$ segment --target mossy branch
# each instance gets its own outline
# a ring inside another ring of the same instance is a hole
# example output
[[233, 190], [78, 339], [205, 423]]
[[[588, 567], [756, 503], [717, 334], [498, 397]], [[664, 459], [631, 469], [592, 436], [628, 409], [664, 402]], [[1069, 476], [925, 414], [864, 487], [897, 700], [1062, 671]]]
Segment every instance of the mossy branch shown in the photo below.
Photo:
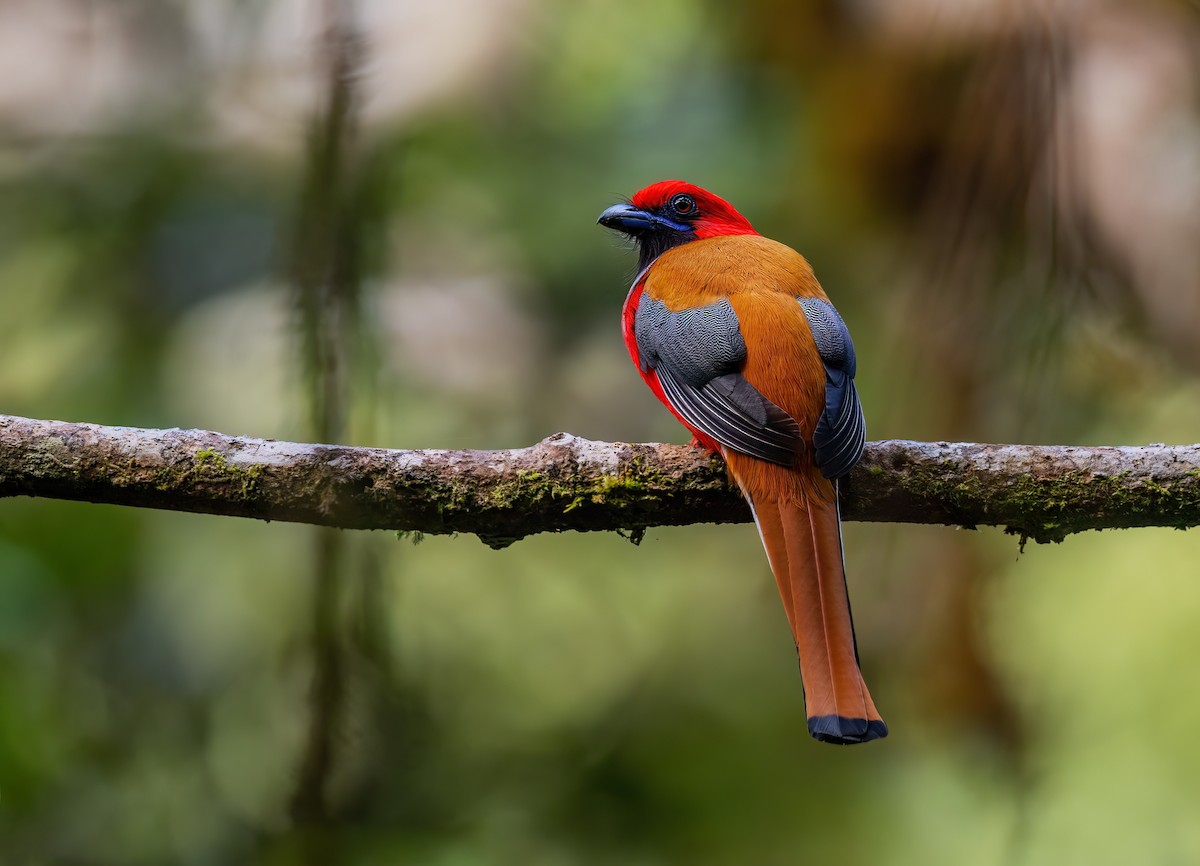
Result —
[[[498, 547], [537, 532], [571, 530], [628, 530], [636, 537], [650, 526], [749, 521], [750, 517], [742, 498], [728, 486], [721, 463], [688, 446], [596, 442], [561, 433], [527, 448], [498, 451], [394, 450], [280, 442], [194, 430], [125, 428], [0, 416], [0, 497], [25, 495], [365, 529], [383, 529], [427, 533], [469, 532]], [[1036, 541], [1058, 541], [1081, 530], [1151, 526], [1183, 528], [1200, 525], [1200, 446], [1082, 447], [885, 441], [869, 443], [864, 458], [842, 485], [844, 517], [853, 520], [944, 524], [973, 528], [988, 524]]]

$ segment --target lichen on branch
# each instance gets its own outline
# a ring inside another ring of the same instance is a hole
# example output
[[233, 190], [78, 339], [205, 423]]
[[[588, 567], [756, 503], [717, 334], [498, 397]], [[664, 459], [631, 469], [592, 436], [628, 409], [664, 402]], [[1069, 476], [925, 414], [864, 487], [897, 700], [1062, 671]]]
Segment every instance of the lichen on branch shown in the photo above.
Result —
[[[527, 448], [507, 450], [397, 450], [283, 442], [193, 430], [111, 427], [0, 415], [0, 497], [26, 495], [366, 529], [429, 533], [473, 533], [497, 548], [540, 531], [628, 530], [636, 535], [650, 526], [749, 521], [750, 515], [740, 496], [729, 487], [721, 462], [689, 446], [595, 442], [560, 432]], [[1121, 447], [1034, 446], [885, 441], [869, 443], [862, 461], [842, 484], [842, 516], [851, 520], [944, 524], [963, 527], [994, 526], [1035, 541], [1058, 541], [1081, 530], [1149, 526], [1184, 528], [1200, 525], [1200, 445]]]

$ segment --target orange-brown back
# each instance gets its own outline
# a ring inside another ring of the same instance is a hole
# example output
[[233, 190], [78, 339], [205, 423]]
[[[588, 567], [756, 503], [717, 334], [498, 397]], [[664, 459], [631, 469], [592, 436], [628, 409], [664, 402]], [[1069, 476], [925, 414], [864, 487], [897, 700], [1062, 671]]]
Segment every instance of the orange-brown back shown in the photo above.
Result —
[[[797, 297], [827, 298], [804, 257], [785, 245], [754, 234], [697, 240], [666, 251], [651, 267], [644, 284], [645, 293], [675, 311], [703, 306], [728, 298], [737, 316], [746, 346], [746, 361], [741, 372], [762, 394], [794, 418], [809, 442], [825, 401], [825, 371], [806, 318]], [[796, 469], [779, 466], [732, 452], [724, 454], [731, 473], [743, 489], [764, 499], [792, 501], [801, 496], [815, 496], [827, 501], [833, 498], [833, 486], [817, 472], [811, 453], [803, 454]]]

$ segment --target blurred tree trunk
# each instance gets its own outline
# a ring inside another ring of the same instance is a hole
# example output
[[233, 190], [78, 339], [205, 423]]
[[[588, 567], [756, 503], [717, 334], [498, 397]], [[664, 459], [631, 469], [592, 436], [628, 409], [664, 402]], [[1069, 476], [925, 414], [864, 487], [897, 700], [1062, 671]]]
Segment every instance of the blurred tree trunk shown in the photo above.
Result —
[[[324, 0], [323, 9], [325, 34], [319, 57], [326, 85], [310, 129], [306, 173], [294, 229], [290, 268], [302, 332], [302, 356], [309, 387], [310, 426], [314, 437], [325, 442], [345, 439], [350, 376], [360, 305], [360, 216], [353, 197], [358, 105], [356, 83], [361, 67], [364, 44], [355, 30], [353, 0]], [[341, 622], [346, 563], [345, 538], [328, 527], [314, 529], [313, 590], [311, 605], [311, 635], [312, 671], [309, 731], [291, 804], [292, 817], [300, 824], [324, 822], [329, 816], [328, 785], [335, 766], [335, 746], [345, 704], [345, 660]]]

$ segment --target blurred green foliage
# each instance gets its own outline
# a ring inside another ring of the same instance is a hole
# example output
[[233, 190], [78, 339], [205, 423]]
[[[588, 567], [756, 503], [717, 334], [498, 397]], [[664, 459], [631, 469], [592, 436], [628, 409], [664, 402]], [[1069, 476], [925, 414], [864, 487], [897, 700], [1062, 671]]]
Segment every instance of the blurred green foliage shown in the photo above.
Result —
[[[793, 649], [755, 533], [744, 526], [652, 530], [637, 549], [617, 536], [538, 536], [496, 553], [470, 538], [431, 538], [415, 546], [383, 533], [347, 536], [339, 623], [344, 685], [325, 820], [298, 824], [288, 816], [312, 712], [309, 630], [314, 543], [310, 528], [50, 501], [0, 500], [0, 863], [662, 864], [1192, 862], [1200, 858], [1200, 693], [1191, 674], [1200, 651], [1200, 536], [1157, 529], [1085, 536], [1023, 552], [1001, 533], [873, 524], [846, 526], [847, 563], [865, 671], [893, 734], [873, 747], [837, 750], [808, 740]], [[561, 429], [600, 440], [684, 439], [629, 368], [616, 323], [633, 259], [592, 223], [602, 207], [661, 177], [684, 176], [727, 196], [763, 230], [806, 253], [855, 334], [871, 437], [1128, 443], [1196, 440], [1200, 403], [1192, 356], [1161, 335], [1121, 239], [1094, 229], [1103, 217], [1063, 207], [1034, 154], [1073, 108], [1042, 61], [1088, 43], [1070, 16], [943, 31], [931, 2], [915, 35], [869, 3], [538, 3], [510, 2], [479, 60], [434, 99], [379, 114], [368, 98], [353, 164], [363, 219], [363, 314], [348, 392], [350, 443], [394, 447], [516, 447]], [[304, 164], [304, 108], [279, 122], [261, 104], [239, 105], [267, 130], [242, 136], [221, 109], [251, 90], [249, 72], [232, 91], [214, 85], [230, 55], [252, 60], [279, 1], [224, 6], [228, 53], [204, 61], [200, 4], [92, 3], [96, 37], [128, 27], [122, 50], [174, 84], [167, 95], [128, 101], [84, 130], [39, 127], [36, 110], [12, 108], [0, 79], [0, 410], [12, 414], [299, 439], [307, 427], [298, 311], [284, 279]], [[362, 89], [376, 96], [417, 82], [380, 79], [377, 65], [447, 31], [414, 17], [401, 30], [367, 30]], [[497, 26], [487, 3], [449, 3], [459, 29]], [[39, 35], [45, 6], [16, 3], [0, 23]], [[1197, 17], [1170, 4], [1132, 5], [1123, 15], [1179, 15], [1194, 35]]]

